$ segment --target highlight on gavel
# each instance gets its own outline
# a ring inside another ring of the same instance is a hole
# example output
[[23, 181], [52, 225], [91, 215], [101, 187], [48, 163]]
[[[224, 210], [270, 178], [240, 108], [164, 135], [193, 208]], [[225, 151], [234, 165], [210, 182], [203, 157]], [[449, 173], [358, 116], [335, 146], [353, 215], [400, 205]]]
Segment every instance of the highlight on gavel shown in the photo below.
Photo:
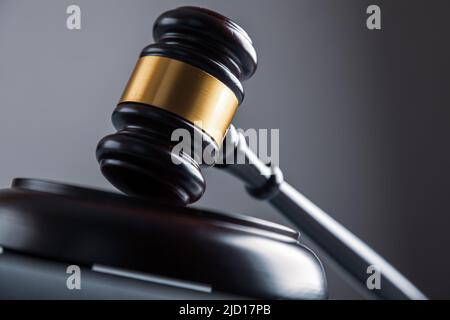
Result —
[[[231, 152], [246, 159], [246, 163], [225, 162], [216, 167], [233, 175], [243, 182], [249, 194], [259, 200], [265, 200], [291, 221], [317, 248], [320, 253], [329, 257], [344, 273], [349, 281], [357, 285], [369, 296], [386, 299], [425, 299], [424, 295], [398, 271], [368, 246], [285, 181], [280, 169], [262, 162], [247, 145], [244, 137], [233, 128], [232, 120], [244, 98], [242, 81], [247, 80], [255, 73], [257, 65], [257, 55], [250, 38], [242, 28], [229, 19], [209, 10], [192, 7], [182, 7], [162, 14], [155, 22], [153, 32], [155, 43], [144, 48], [119, 103], [112, 114], [112, 120], [117, 132], [105, 137], [99, 142], [96, 155], [103, 175], [116, 187], [127, 194], [144, 198], [160, 198], [183, 207], [200, 199], [205, 190], [206, 183], [201, 171], [208, 166], [196, 162], [196, 156], [186, 152], [173, 154], [172, 131], [181, 128], [202, 136], [201, 152], [208, 148], [214, 154], [224, 158]], [[323, 272], [309, 294], [305, 293], [302, 298], [325, 298], [327, 293], [325, 276]], [[366, 287], [369, 266], [381, 272], [381, 288], [372, 291]], [[303, 270], [290, 270], [290, 276], [301, 274]], [[174, 156], [179, 160], [177, 164], [172, 161]]]

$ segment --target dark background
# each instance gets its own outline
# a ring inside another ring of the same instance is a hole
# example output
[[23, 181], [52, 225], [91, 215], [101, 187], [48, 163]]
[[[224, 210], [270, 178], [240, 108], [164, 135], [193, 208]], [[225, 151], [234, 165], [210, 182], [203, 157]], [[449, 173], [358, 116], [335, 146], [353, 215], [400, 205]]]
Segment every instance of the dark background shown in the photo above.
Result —
[[[15, 176], [41, 177], [112, 189], [101, 175], [94, 154], [96, 144], [101, 137], [113, 131], [110, 115], [121, 94], [141, 49], [152, 41], [151, 29], [154, 19], [165, 10], [187, 4], [199, 5], [216, 10], [232, 18], [244, 27], [253, 39], [259, 55], [259, 71], [245, 84], [246, 98], [235, 119], [235, 126], [243, 128], [280, 128], [280, 164], [288, 181], [383, 255], [431, 298], [450, 298], [450, 259], [448, 246], [450, 241], [450, 157], [449, 144], [450, 130], [449, 1], [364, 1], [358, 0], [260, 1], [152, 1], [146, 0], [98, 1], [36, 1], [0, 0], [0, 186], [7, 187]], [[197, 206], [255, 216], [287, 224], [273, 209], [248, 197], [237, 181], [211, 168], [206, 174], [208, 185], [206, 194]], [[361, 298], [326, 264], [332, 298]], [[366, 9], [369, 4], [378, 4], [382, 11], [382, 31], [371, 31], [366, 28]], [[66, 30], [66, 7], [71, 4], [80, 5], [82, 12], [82, 29], [77, 31]]]

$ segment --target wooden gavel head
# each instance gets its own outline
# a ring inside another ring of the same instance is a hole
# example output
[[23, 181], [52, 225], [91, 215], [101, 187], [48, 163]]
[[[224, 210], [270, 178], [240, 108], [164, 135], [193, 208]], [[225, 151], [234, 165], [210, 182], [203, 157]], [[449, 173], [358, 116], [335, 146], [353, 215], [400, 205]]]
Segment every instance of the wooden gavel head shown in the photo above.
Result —
[[[245, 96], [241, 82], [253, 76], [257, 66], [257, 56], [251, 40], [245, 31], [231, 20], [215, 12], [206, 9], [194, 7], [181, 7], [162, 14], [155, 22], [153, 32], [155, 43], [144, 48], [125, 90], [112, 115], [112, 121], [117, 132], [103, 138], [98, 144], [96, 153], [103, 175], [118, 189], [128, 194], [141, 197], [158, 197], [176, 204], [184, 205], [194, 202], [200, 198], [205, 190], [206, 185], [200, 169], [202, 165], [196, 159], [203, 156], [203, 151], [207, 149], [212, 157], [217, 153], [237, 109]], [[173, 153], [173, 147], [178, 143], [172, 140], [172, 133], [177, 129], [185, 129], [192, 137], [201, 136], [201, 146], [194, 148], [191, 153], [185, 152]]]

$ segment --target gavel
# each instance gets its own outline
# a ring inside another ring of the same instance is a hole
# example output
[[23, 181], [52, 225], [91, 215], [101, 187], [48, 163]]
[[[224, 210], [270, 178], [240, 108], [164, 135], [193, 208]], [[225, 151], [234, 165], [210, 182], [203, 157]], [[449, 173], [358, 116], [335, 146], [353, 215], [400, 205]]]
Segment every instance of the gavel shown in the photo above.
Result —
[[[257, 56], [251, 39], [241, 27], [229, 19], [213, 11], [195, 7], [181, 7], [162, 14], [155, 22], [153, 32], [155, 43], [144, 48], [122, 96], [112, 115], [112, 121], [117, 132], [103, 138], [98, 144], [96, 154], [103, 175], [117, 188], [127, 194], [138, 197], [159, 199], [184, 206], [199, 200], [205, 191], [206, 183], [201, 171], [207, 167], [216, 167], [232, 174], [242, 181], [250, 195], [258, 199], [267, 201], [284, 215], [326, 255], [344, 271], [348, 279], [358, 285], [368, 296], [387, 299], [426, 299], [422, 292], [372, 249], [286, 182], [280, 168], [263, 163], [249, 147], [243, 135], [236, 132], [231, 123], [236, 112], [244, 97], [242, 82], [253, 75], [257, 67]], [[181, 128], [192, 134], [201, 136], [201, 146], [196, 151], [173, 154], [172, 132]], [[231, 154], [240, 156], [246, 160], [242, 165], [232, 161], [217, 165], [200, 163], [198, 159], [207, 149], [214, 158], [226, 158]], [[369, 266], [381, 273], [381, 287], [371, 289], [366, 286]], [[178, 160], [175, 164], [172, 157]]]
[[112, 114], [112, 121], [118, 132], [102, 139], [97, 148], [97, 156], [102, 172], [109, 181], [119, 189], [131, 195], [160, 197], [184, 205], [197, 201], [205, 191], [205, 180], [201, 174], [200, 167], [193, 154], [185, 153], [179, 156], [179, 164], [174, 164], [171, 158], [173, 143], [171, 139], [172, 132], [176, 129], [182, 128], [202, 138], [201, 154], [207, 147], [214, 153], [218, 153], [225, 135], [237, 109], [244, 96], [242, 81], [252, 76], [256, 69], [257, 59], [255, 50], [249, 37], [242, 28], [230, 20], [212, 11], [191, 7], [183, 7], [163, 14], [155, 21], [153, 32], [156, 42], [143, 49], [138, 62], [118, 105]]

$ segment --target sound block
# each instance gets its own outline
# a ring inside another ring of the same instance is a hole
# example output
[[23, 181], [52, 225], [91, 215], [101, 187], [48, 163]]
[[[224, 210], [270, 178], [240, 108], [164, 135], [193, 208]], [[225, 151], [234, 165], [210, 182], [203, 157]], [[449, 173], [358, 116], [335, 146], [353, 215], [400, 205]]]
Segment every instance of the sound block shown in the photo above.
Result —
[[[119, 293], [111, 297], [123, 297], [119, 292], [124, 292], [139, 285], [140, 295], [147, 290], [152, 291], [149, 298], [184, 298], [188, 297], [213, 298], [229, 297], [271, 299], [324, 299], [328, 295], [323, 267], [313, 252], [299, 242], [299, 234], [289, 228], [255, 218], [175, 206], [155, 200], [134, 198], [121, 194], [42, 180], [14, 178], [11, 188], [0, 190], [0, 245], [3, 252], [0, 256], [0, 278], [9, 279], [6, 286], [0, 286], [0, 292], [16, 290], [16, 297], [30, 297], [26, 290], [17, 291], [12, 273], [20, 269], [27, 275], [37, 270], [22, 270], [28, 268], [41, 268], [47, 279], [59, 278], [52, 287], [47, 287], [37, 279], [38, 286], [52, 292], [40, 292], [41, 296], [69, 296], [65, 280], [69, 275], [63, 266], [76, 265], [87, 272], [85, 288], [89, 288], [89, 281], [103, 283], [104, 292], [98, 291], [92, 295], [98, 298], [109, 298], [113, 289]], [[24, 277], [16, 275], [17, 281]]]

